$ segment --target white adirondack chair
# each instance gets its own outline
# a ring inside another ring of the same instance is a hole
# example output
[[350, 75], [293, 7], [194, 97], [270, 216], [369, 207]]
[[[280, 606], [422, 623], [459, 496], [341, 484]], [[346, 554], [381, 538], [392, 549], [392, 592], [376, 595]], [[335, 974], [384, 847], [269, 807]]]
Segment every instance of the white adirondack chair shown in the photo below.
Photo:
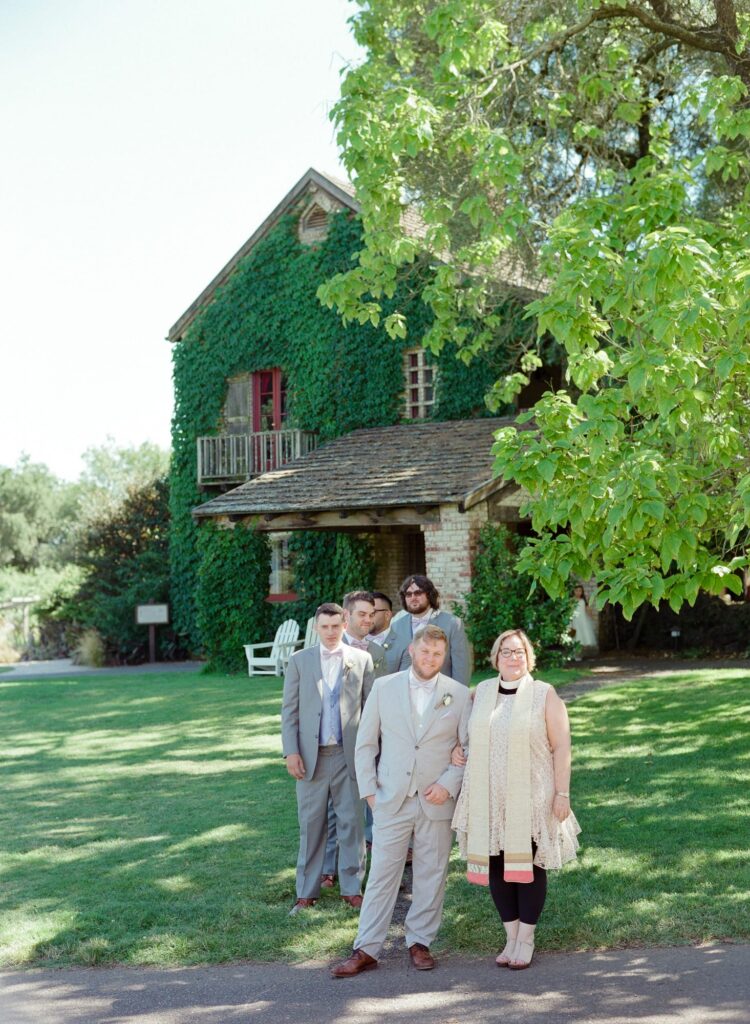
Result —
[[315, 617], [310, 617], [307, 622], [304, 639], [299, 639], [294, 646], [295, 651], [309, 648], [318, 645], [320, 641], [319, 636], [315, 628]]
[[299, 636], [300, 628], [295, 620], [290, 619], [285, 621], [278, 627], [274, 640], [269, 642], [244, 645], [248, 666], [249, 676], [260, 675], [283, 675], [286, 666]]
[[320, 640], [319, 636], [315, 628], [315, 618], [311, 617], [307, 623], [303, 647], [305, 649], [319, 644]]

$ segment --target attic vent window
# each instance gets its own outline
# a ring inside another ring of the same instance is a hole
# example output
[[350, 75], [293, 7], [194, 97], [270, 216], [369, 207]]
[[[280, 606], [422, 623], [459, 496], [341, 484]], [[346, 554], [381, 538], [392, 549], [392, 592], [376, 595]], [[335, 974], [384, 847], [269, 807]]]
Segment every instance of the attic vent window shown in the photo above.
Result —
[[405, 418], [410, 420], [426, 418], [430, 415], [434, 401], [435, 372], [433, 367], [427, 363], [424, 348], [407, 349], [403, 355], [403, 366], [405, 390]]
[[300, 241], [306, 244], [310, 244], [325, 240], [328, 230], [328, 212], [315, 202], [302, 216], [299, 223], [299, 233]]

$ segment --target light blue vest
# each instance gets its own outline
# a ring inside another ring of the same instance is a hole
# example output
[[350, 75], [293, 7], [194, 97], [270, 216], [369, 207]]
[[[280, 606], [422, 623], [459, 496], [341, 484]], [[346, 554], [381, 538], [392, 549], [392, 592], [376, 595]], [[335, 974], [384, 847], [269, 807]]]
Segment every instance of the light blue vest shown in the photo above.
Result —
[[324, 746], [333, 735], [339, 745], [343, 740], [340, 706], [340, 698], [343, 675], [343, 663], [339, 668], [338, 676], [333, 689], [329, 689], [324, 678], [322, 682], [322, 709], [319, 733], [319, 743]]

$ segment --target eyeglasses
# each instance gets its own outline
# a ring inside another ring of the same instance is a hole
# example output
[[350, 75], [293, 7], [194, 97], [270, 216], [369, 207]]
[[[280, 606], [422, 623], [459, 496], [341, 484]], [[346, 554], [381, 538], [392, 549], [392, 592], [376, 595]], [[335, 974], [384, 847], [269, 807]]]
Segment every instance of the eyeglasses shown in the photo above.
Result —
[[425, 594], [426, 592], [425, 590], [417, 588], [417, 589], [408, 590], [404, 592], [405, 596], [416, 596]]
[[499, 653], [502, 657], [507, 659], [525, 657], [526, 653], [525, 649], [521, 648], [515, 649], [502, 648]]

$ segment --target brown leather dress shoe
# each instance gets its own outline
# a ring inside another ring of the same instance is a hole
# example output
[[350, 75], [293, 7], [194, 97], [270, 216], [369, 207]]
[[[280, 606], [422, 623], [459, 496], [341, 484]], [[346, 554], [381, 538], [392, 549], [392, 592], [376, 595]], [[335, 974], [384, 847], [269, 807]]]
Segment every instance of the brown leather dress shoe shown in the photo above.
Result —
[[350, 957], [331, 968], [331, 975], [335, 978], [345, 978], [352, 977], [364, 971], [376, 968], [379, 962], [367, 954], [363, 950], [355, 949]]
[[352, 907], [356, 909], [360, 909], [363, 903], [363, 897], [360, 895], [342, 895], [341, 898], [345, 903]]
[[317, 900], [313, 898], [298, 898], [296, 902], [290, 911], [288, 916], [295, 916], [302, 910], [310, 908], [316, 904]]
[[326, 889], [334, 887], [335, 881], [335, 876], [332, 874], [323, 874], [321, 877], [321, 887]]
[[415, 943], [409, 947], [409, 952], [413, 966], [418, 970], [430, 970], [435, 968], [436, 963], [429, 950], [426, 946], [420, 943]]

